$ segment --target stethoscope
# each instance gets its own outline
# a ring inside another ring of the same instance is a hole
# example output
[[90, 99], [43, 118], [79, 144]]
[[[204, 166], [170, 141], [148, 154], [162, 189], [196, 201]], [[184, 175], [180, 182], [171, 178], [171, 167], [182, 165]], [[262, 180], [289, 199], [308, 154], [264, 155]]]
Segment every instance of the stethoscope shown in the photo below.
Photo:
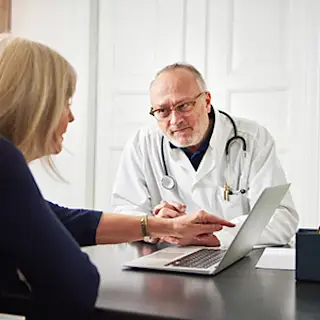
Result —
[[[227, 159], [228, 164], [229, 153], [231, 144], [238, 140], [242, 143], [243, 158], [247, 157], [246, 156], [247, 146], [245, 139], [241, 136], [238, 135], [237, 127], [233, 119], [230, 115], [223, 111], [219, 110], [220, 113], [227, 117], [233, 126], [234, 136], [227, 141], [225, 148], [225, 152]], [[161, 183], [164, 189], [171, 190], [176, 186], [176, 182], [174, 178], [170, 175], [169, 175], [164, 155], [164, 136], [162, 136], [161, 143], [161, 155], [163, 167], [165, 175], [161, 178]], [[235, 193], [231, 191], [230, 185], [227, 182], [224, 187], [224, 196], [225, 200], [229, 200], [229, 195]], [[243, 181], [245, 177], [243, 171], [240, 178], [240, 185], [239, 192], [243, 194], [246, 192]], [[230, 177], [230, 170], [228, 167], [228, 180]]]

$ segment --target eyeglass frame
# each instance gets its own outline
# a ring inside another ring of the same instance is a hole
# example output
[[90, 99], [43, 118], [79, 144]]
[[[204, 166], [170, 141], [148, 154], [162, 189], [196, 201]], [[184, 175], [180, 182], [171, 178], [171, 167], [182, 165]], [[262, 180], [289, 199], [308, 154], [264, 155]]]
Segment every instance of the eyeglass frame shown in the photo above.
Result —
[[[198, 94], [192, 99], [184, 102], [179, 103], [175, 106], [167, 108], [168, 107], [164, 107], [162, 108], [158, 107], [158, 108], [153, 110], [153, 109], [152, 105], [149, 112], [150, 115], [154, 116], [157, 121], [164, 121], [169, 119], [170, 115], [172, 115], [172, 111], [174, 111], [180, 114], [180, 115], [186, 113], [190, 112], [190, 114], [191, 114], [196, 104], [198, 99], [204, 94], [208, 92], [207, 91], [203, 91]], [[162, 119], [158, 119], [154, 112], [156, 112], [161, 109], [165, 109], [170, 110], [170, 112], [167, 117], [166, 117]], [[186, 111], [178, 111], [177, 108], [182, 106], [186, 104], [192, 104], [192, 106], [190, 110]]]

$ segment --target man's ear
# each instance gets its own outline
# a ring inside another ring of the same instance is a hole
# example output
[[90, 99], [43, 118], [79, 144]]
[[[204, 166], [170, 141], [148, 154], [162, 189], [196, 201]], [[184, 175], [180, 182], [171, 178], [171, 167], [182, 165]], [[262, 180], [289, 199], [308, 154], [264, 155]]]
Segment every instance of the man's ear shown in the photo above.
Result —
[[211, 111], [211, 96], [210, 92], [206, 92], [205, 98], [206, 100], [207, 109], [208, 113]]

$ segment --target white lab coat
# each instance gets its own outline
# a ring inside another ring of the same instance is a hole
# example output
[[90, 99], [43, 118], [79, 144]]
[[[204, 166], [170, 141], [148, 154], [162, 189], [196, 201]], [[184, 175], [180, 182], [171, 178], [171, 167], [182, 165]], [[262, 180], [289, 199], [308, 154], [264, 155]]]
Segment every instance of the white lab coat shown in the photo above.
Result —
[[[247, 153], [243, 166], [241, 162], [243, 158], [241, 142], [234, 142], [230, 149], [230, 161], [231, 175], [227, 173], [225, 147], [227, 140], [234, 136], [232, 123], [223, 115], [215, 110], [215, 124], [210, 144], [196, 172], [183, 151], [177, 148], [171, 148], [165, 137], [164, 144], [164, 155], [168, 172], [176, 181], [176, 187], [171, 190], [167, 190], [161, 186], [161, 178], [165, 175], [161, 155], [161, 140], [162, 134], [156, 125], [140, 129], [134, 137], [127, 143], [122, 155], [112, 194], [112, 204], [114, 212], [127, 213], [138, 215], [147, 213], [151, 215], [153, 208], [163, 200], [180, 202], [187, 205], [187, 212], [193, 212], [202, 209], [217, 216], [233, 221], [238, 226], [234, 228], [225, 228], [216, 234], [224, 246], [228, 246], [246, 218], [248, 213], [265, 187], [286, 183], [286, 177], [277, 157], [274, 140], [265, 128], [252, 121], [233, 117], [238, 129], [238, 134], [245, 138], [247, 145]], [[299, 218], [294, 206], [290, 193], [288, 192], [265, 229], [258, 244], [286, 244], [295, 233], [298, 225]], [[225, 201], [223, 195], [226, 180], [235, 189], [242, 171], [248, 172], [246, 181], [247, 193], [230, 195], [230, 201]]]

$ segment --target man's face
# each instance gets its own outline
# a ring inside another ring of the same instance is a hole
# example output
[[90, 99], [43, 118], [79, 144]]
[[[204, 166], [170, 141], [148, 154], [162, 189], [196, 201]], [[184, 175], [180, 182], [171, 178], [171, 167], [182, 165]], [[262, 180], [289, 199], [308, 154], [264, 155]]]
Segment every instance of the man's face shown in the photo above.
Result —
[[[210, 111], [210, 93], [206, 92], [201, 95], [203, 91], [200, 86], [195, 77], [189, 70], [181, 69], [162, 72], [155, 80], [150, 90], [150, 99], [153, 110], [168, 110], [165, 108], [175, 108], [166, 119], [158, 121], [158, 125], [161, 130], [173, 144], [179, 147], [198, 147], [205, 137], [209, 126], [209, 121], [208, 114]], [[183, 110], [182, 104], [189, 102], [193, 102], [193, 106], [191, 111], [185, 113], [178, 110]]]

